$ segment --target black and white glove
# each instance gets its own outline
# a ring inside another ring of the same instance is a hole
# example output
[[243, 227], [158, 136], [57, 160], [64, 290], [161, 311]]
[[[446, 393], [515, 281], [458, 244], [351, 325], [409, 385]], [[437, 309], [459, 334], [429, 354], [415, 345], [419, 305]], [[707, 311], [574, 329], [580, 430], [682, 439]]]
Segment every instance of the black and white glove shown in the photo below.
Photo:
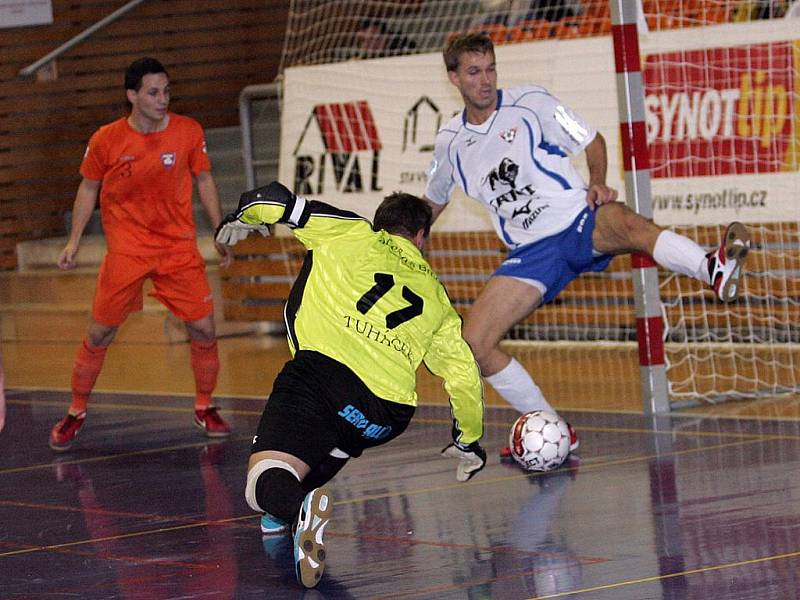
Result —
[[485, 451], [476, 440], [467, 446], [455, 442], [449, 445], [442, 450], [441, 455], [448, 458], [455, 458], [459, 460], [456, 473], [456, 477], [458, 481], [463, 482], [467, 481], [479, 472], [485, 465], [487, 456]]
[[269, 226], [265, 224], [247, 224], [238, 219], [249, 206], [255, 203], [269, 201], [281, 202], [285, 205], [296, 201], [296, 196], [279, 182], [275, 181], [267, 185], [245, 192], [240, 197], [239, 204], [236, 211], [226, 216], [217, 228], [215, 234], [216, 242], [231, 246], [244, 239], [253, 231], [257, 231], [264, 237], [270, 235], [271, 231]]
[[237, 213], [231, 213], [225, 217], [217, 228], [215, 234], [215, 238], [216, 242], [230, 246], [232, 246], [246, 238], [252, 231], [257, 231], [264, 237], [269, 236], [270, 232], [268, 225], [252, 225], [241, 222], [237, 217]]

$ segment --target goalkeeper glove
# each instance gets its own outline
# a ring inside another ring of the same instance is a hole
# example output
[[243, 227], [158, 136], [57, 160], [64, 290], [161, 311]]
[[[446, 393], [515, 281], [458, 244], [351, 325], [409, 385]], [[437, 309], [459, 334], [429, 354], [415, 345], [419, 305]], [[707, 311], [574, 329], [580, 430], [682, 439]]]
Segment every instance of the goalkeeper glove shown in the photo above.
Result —
[[458, 481], [463, 482], [467, 481], [480, 471], [485, 465], [487, 456], [485, 451], [476, 440], [467, 446], [455, 442], [449, 445], [442, 450], [441, 455], [448, 458], [455, 458], [459, 460], [457, 468], [456, 477]]
[[240, 200], [236, 212], [230, 214], [225, 217], [215, 232], [215, 240], [220, 244], [233, 245], [247, 237], [251, 231], [257, 231], [266, 238], [270, 233], [269, 225], [262, 224], [248, 224], [238, 220], [244, 212], [251, 204], [261, 201], [275, 201], [285, 204], [296, 201], [296, 196], [284, 186], [275, 180], [268, 185], [245, 192], [240, 196]]
[[268, 225], [258, 224], [247, 224], [240, 221], [237, 216], [237, 213], [231, 213], [225, 217], [217, 228], [215, 234], [215, 240], [219, 243], [231, 246], [244, 239], [253, 231], [257, 231], [264, 237], [269, 236], [270, 232]]

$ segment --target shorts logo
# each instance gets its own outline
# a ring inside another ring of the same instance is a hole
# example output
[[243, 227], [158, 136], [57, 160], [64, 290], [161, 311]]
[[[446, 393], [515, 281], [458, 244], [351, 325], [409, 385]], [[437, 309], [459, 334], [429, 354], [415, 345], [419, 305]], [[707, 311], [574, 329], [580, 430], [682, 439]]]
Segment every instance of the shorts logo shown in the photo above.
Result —
[[589, 215], [588, 214], [584, 214], [581, 219], [577, 227], [577, 231], [578, 233], [582, 233], [584, 228], [585, 223]]
[[385, 426], [371, 423], [360, 410], [349, 404], [341, 410], [337, 414], [353, 425], [357, 429], [362, 430], [361, 435], [368, 439], [376, 441], [385, 438], [392, 432], [392, 426]]
[[166, 169], [170, 169], [175, 164], [176, 158], [176, 152], [165, 152], [161, 154], [161, 160], [162, 164]]
[[503, 261], [502, 265], [504, 266], [517, 265], [522, 263], [522, 259], [520, 258], [510, 258]]

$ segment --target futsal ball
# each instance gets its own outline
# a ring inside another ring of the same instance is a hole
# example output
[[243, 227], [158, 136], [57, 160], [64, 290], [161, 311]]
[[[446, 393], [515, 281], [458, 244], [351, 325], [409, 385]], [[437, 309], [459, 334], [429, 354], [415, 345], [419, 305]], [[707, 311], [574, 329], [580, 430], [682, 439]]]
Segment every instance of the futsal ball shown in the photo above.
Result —
[[569, 454], [570, 442], [570, 433], [566, 422], [553, 413], [545, 411], [534, 411], [521, 415], [513, 424], [509, 437], [509, 444], [513, 458], [526, 470], [543, 472], [553, 470], [562, 464]]

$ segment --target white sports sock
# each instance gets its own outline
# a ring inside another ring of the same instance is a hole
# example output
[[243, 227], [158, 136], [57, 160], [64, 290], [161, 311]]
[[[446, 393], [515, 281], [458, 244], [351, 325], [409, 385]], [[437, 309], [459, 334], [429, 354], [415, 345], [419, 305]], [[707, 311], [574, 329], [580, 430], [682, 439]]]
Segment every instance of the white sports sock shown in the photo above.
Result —
[[525, 413], [536, 410], [543, 410], [558, 414], [547, 401], [539, 388], [528, 373], [516, 359], [512, 358], [510, 363], [503, 369], [494, 375], [484, 378], [498, 393], [501, 397], [520, 413]]
[[657, 238], [653, 251], [653, 259], [661, 266], [671, 271], [692, 277], [710, 285], [710, 278], [707, 267], [706, 251], [691, 239], [668, 230], [663, 230]]

